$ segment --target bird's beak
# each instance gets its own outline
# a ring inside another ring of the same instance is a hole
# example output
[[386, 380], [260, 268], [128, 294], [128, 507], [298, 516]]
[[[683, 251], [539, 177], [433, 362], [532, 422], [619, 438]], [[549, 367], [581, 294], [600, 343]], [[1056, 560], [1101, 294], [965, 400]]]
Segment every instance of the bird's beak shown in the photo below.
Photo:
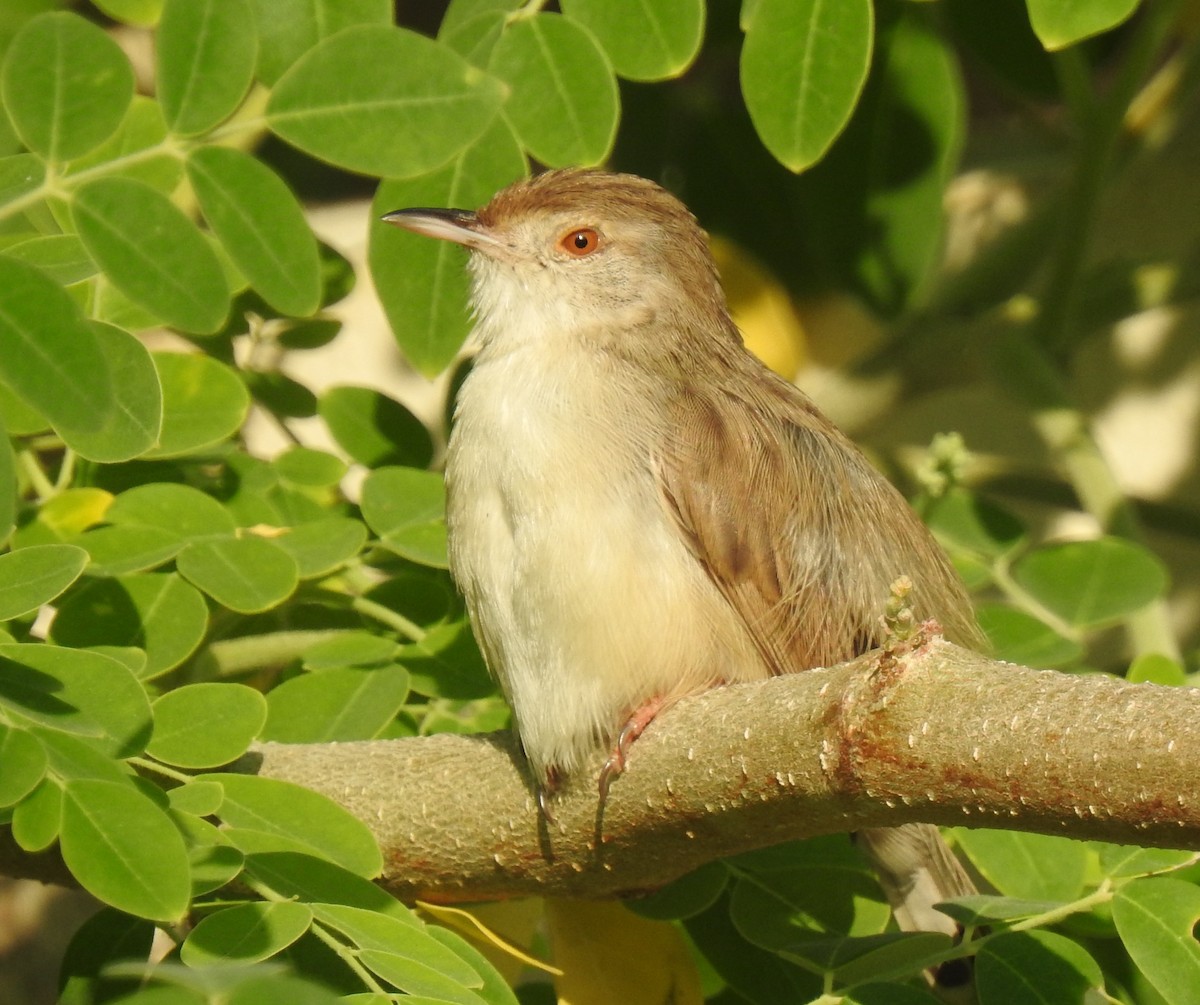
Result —
[[410, 208], [390, 212], [382, 217], [383, 221], [422, 235], [456, 243], [469, 248], [483, 251], [504, 246], [484, 228], [474, 212], [455, 209], [421, 208]]

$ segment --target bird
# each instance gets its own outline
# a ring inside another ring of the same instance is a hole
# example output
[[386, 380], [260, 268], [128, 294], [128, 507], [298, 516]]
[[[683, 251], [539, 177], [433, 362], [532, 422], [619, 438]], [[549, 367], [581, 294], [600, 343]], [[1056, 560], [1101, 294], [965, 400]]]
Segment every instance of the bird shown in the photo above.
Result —
[[[558, 783], [610, 752], [600, 775], [601, 796], [624, 768], [631, 744], [654, 716], [680, 698], [712, 687], [838, 664], [880, 645], [892, 583], [907, 576], [914, 617], [937, 619], [948, 639], [976, 649], [983, 645], [968, 594], [945, 554], [902, 495], [806, 395], [748, 352], [730, 315], [705, 232], [684, 203], [653, 181], [629, 174], [574, 168], [549, 171], [512, 183], [479, 209], [405, 208], [382, 217], [390, 224], [467, 248], [476, 356], [458, 394], [445, 462], [449, 559], [487, 665], [500, 683], [545, 810]], [[908, 824], [858, 832], [902, 927], [956, 932], [954, 922], [931, 904], [976, 889], [933, 825]]]

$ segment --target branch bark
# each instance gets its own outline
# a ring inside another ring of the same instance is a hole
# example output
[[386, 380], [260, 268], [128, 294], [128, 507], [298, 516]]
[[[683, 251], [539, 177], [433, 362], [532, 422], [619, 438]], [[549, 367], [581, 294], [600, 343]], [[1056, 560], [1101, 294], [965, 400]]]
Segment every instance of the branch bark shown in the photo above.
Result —
[[655, 888], [715, 858], [798, 838], [911, 821], [1017, 829], [1134, 844], [1200, 848], [1200, 691], [1043, 671], [996, 662], [936, 638], [905, 653], [875, 653], [838, 667], [721, 688], [680, 702], [656, 720], [632, 749], [626, 773], [613, 784], [606, 807], [599, 809], [594, 776], [572, 780], [554, 803], [555, 824], [541, 819], [516, 746], [507, 735], [441, 735], [408, 740], [305, 746], [266, 745], [259, 753], [258, 773], [294, 781], [324, 792], [370, 824], [385, 850], [384, 885], [400, 896], [452, 901], [528, 894], [595, 897]]
[[[309, 745], [266, 744], [243, 760], [238, 769], [307, 785], [345, 806], [373, 828], [385, 853], [383, 885], [401, 897], [446, 901], [527, 895], [599, 897], [655, 888], [712, 859], [798, 838], [915, 821], [1017, 829], [1126, 843], [1200, 849], [1200, 690], [1131, 683], [1101, 675], [1069, 675], [1000, 663], [934, 638], [903, 652], [876, 652], [845, 665], [718, 689], [684, 700], [658, 718], [632, 748], [627, 772], [613, 783], [606, 806], [599, 808], [594, 774], [570, 780], [554, 803], [555, 824], [540, 816], [517, 746], [507, 734], [434, 736], [401, 740]], [[10, 842], [0, 846], [0, 872], [54, 878], [58, 872], [49, 856], [23, 856]]]

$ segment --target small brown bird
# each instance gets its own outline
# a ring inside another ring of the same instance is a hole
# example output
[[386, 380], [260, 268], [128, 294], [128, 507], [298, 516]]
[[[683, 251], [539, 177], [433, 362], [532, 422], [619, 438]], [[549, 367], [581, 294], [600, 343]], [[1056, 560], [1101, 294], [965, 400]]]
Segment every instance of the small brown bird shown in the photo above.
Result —
[[[544, 792], [603, 748], [612, 749], [601, 787], [621, 768], [629, 741], [664, 704], [709, 687], [841, 663], [879, 644], [891, 583], [903, 574], [911, 578], [914, 614], [938, 619], [951, 639], [970, 646], [981, 640], [964, 588], [937, 544], [901, 496], [805, 395], [747, 353], [729, 313], [705, 234], [682, 203], [651, 181], [628, 175], [566, 169], [506, 187], [480, 210], [406, 209], [386, 215], [387, 222], [469, 248], [478, 357], [461, 389], [446, 462], [451, 568], [465, 596], [485, 658], [509, 699], [522, 745]], [[930, 904], [974, 890], [933, 826], [910, 825], [860, 834], [904, 927], [953, 931], [953, 923]]]

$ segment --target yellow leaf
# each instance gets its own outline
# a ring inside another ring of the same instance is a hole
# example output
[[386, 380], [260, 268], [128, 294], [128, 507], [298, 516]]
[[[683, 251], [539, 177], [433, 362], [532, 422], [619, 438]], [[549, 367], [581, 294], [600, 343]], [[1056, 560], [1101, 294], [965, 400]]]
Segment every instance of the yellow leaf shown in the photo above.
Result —
[[445, 926], [453, 928], [480, 944], [480, 949], [511, 985], [525, 967], [533, 967], [557, 976], [562, 970], [539, 959], [519, 947], [513, 939], [527, 944], [532, 941], [543, 914], [543, 904], [539, 897], [476, 905], [469, 911], [459, 908], [417, 901], [417, 906], [434, 917]]
[[546, 913], [556, 960], [564, 975], [556, 980], [559, 1005], [702, 1005], [703, 999], [698, 973], [681, 933], [670, 923], [642, 918], [615, 902], [547, 900]]
[[733, 320], [742, 332], [746, 347], [772, 369], [791, 381], [806, 363], [806, 337], [804, 328], [787, 291], [774, 275], [737, 245], [723, 238], [713, 237], [709, 241], [719, 270]]

